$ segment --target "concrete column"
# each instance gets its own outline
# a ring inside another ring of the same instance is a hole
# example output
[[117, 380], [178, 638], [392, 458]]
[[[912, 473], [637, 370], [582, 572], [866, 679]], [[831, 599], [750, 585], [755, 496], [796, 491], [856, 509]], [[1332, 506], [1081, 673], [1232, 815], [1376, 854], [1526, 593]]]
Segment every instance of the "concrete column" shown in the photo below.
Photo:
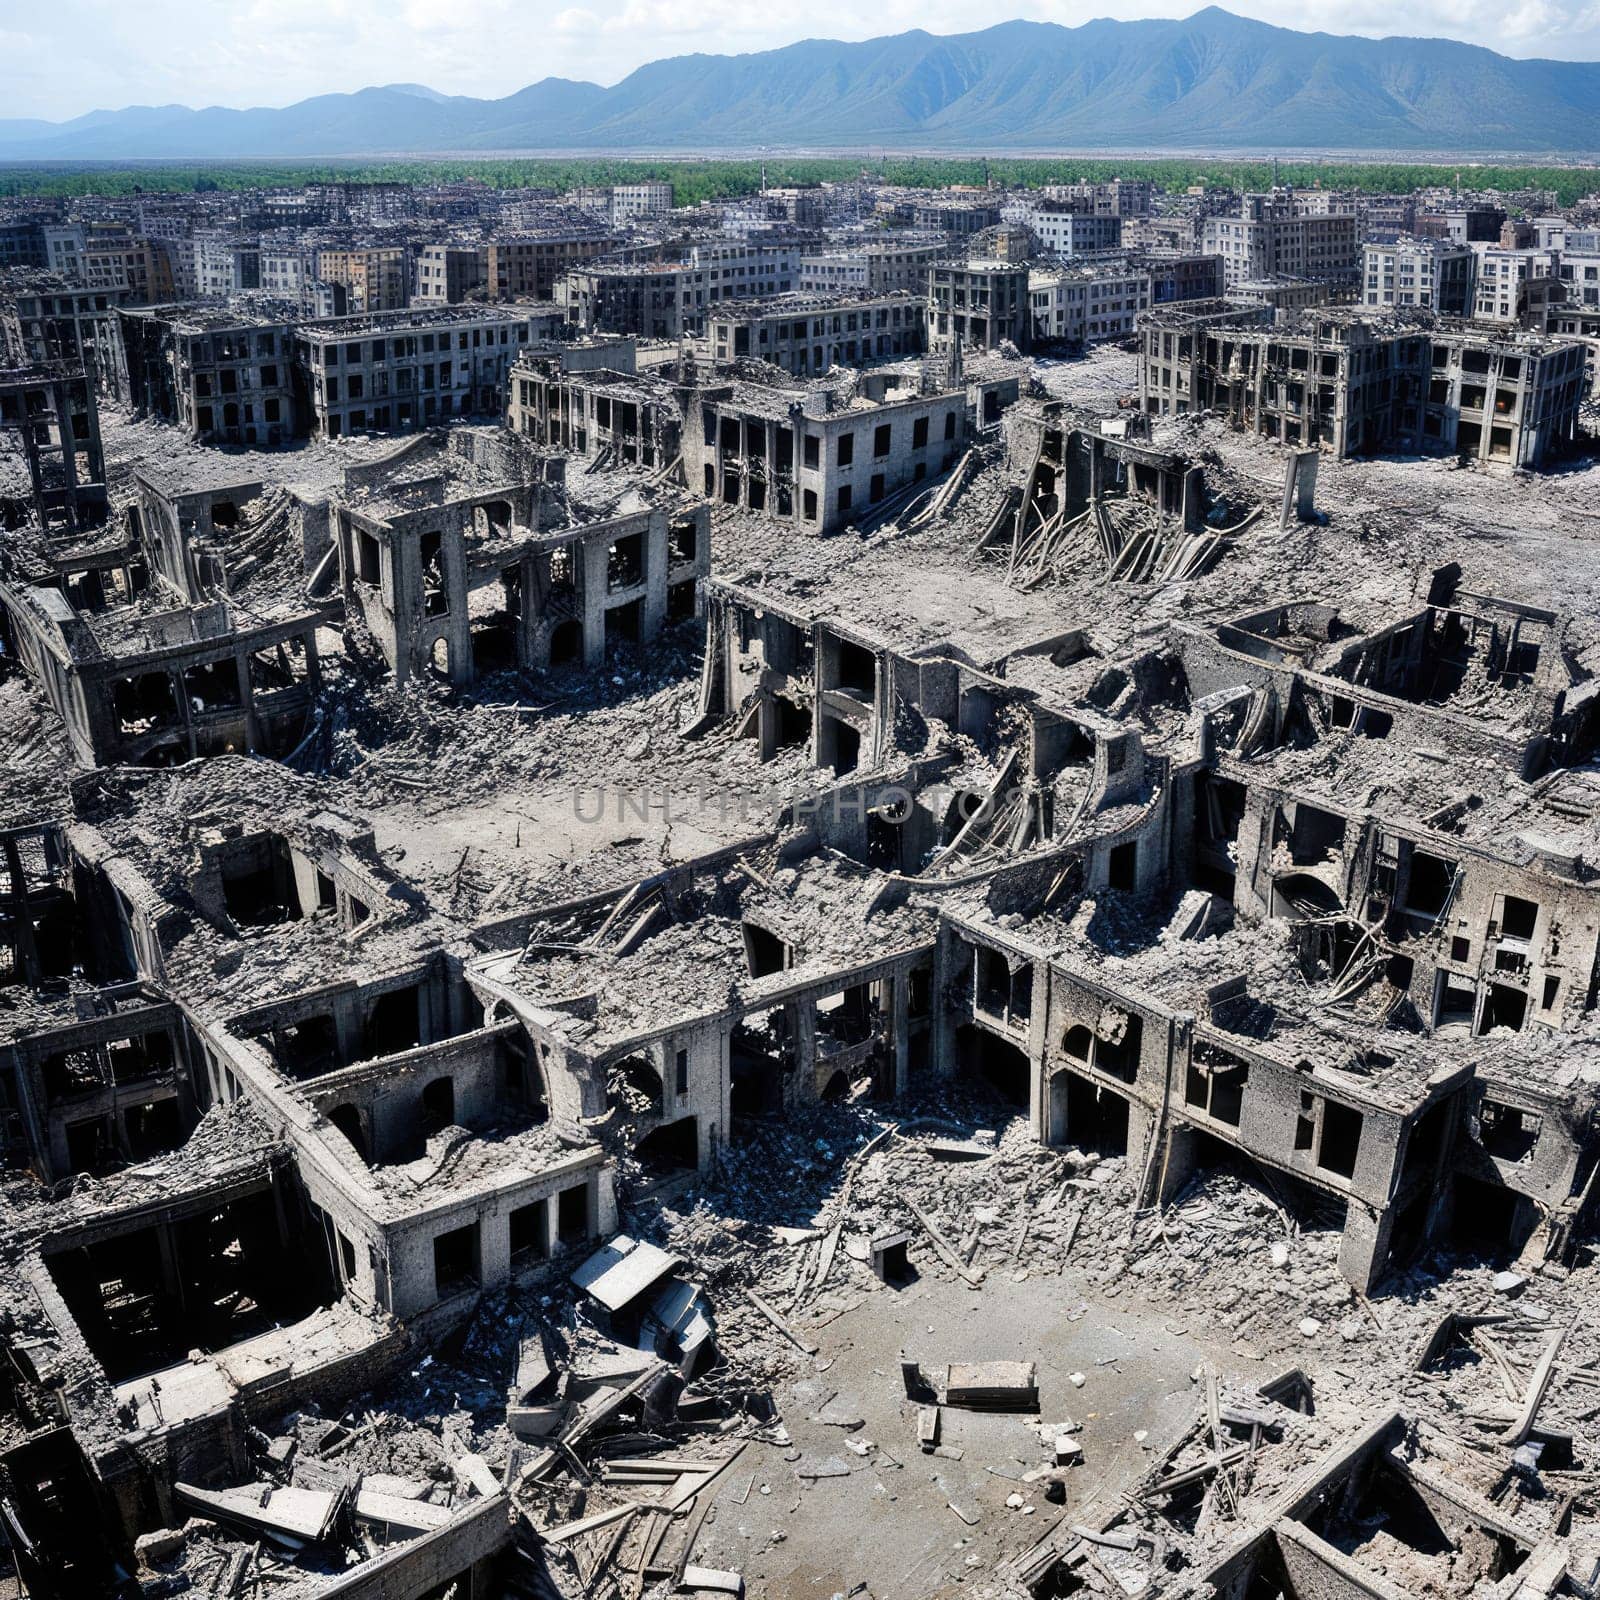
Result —
[[604, 1238], [616, 1232], [618, 1225], [618, 1213], [612, 1173], [609, 1169], [597, 1169], [590, 1174], [588, 1181], [590, 1227], [594, 1235]]
[[186, 1301], [171, 1224], [157, 1224], [156, 1231], [163, 1288], [177, 1303], [181, 1309], [187, 1310]]
[[605, 601], [607, 593], [607, 560], [608, 546], [597, 540], [579, 545], [579, 559], [582, 565], [578, 596], [584, 634], [584, 664], [588, 670], [599, 670], [604, 663], [605, 645]]
[[642, 547], [645, 570], [645, 590], [642, 600], [640, 626], [641, 641], [654, 638], [664, 626], [667, 611], [668, 569], [670, 558], [670, 536], [667, 512], [657, 509], [652, 512], [642, 535]]
[[1266, 915], [1270, 909], [1266, 902], [1258, 898], [1256, 880], [1262, 858], [1270, 855], [1272, 822], [1275, 808], [1270, 800], [1252, 794], [1247, 802], [1237, 835], [1235, 857], [1235, 909], [1253, 920]]
[[1204, 469], [1196, 465], [1185, 472], [1182, 484], [1182, 521], [1185, 529], [1192, 532], [1198, 530], [1203, 522], [1203, 491]]
[[787, 1008], [795, 1057], [795, 1069], [792, 1075], [793, 1093], [796, 1100], [804, 1104], [816, 1103], [818, 1096], [818, 1086], [816, 1082], [816, 1064], [817, 1056], [815, 1007], [808, 1001], [792, 1003]]
[[930, 1032], [930, 1065], [933, 1076], [940, 1078], [954, 1078], [957, 1069], [956, 1026], [941, 998], [956, 974], [952, 969], [952, 947], [958, 955], [964, 948], [960, 941], [941, 937], [935, 948], [933, 972]]
[[1394, 1223], [1394, 1207], [1376, 1215], [1352, 1198], [1349, 1204], [1338, 1260], [1341, 1274], [1361, 1293], [1370, 1293], [1382, 1276], [1386, 1266]]
[[910, 978], [909, 971], [899, 971], [890, 980], [890, 1009], [893, 1056], [893, 1094], [897, 1099], [908, 1093], [910, 1066], [909, 1043], [909, 998]]
[[539, 621], [536, 558], [530, 554], [524, 556], [519, 565], [519, 577], [520, 613], [517, 624], [517, 649], [519, 666], [525, 670], [536, 670], [547, 664], [539, 660], [535, 647], [535, 639]]
[[503, 1209], [495, 1209], [484, 1214], [478, 1221], [479, 1276], [482, 1286], [491, 1287], [506, 1282], [510, 1276], [509, 1214]]
[[246, 750], [253, 752], [261, 747], [260, 729], [255, 710], [253, 692], [249, 677], [248, 657], [242, 653], [234, 657], [240, 702], [244, 712]]
[[559, 1248], [558, 1220], [559, 1216], [559, 1195], [552, 1193], [542, 1203], [543, 1209], [540, 1218], [540, 1234], [538, 1246], [542, 1258], [548, 1260], [555, 1256]]
[[759, 749], [760, 760], [764, 763], [773, 759], [777, 751], [778, 716], [776, 707], [771, 695], [763, 692], [757, 712]]
[[718, 1155], [732, 1123], [731, 1096], [732, 1085], [731, 1074], [731, 1031], [725, 1030], [719, 1033], [717, 1039], [719, 1083], [718, 1097], [720, 1110], [719, 1123], [712, 1132]]
[[35, 1149], [47, 1146], [46, 1157], [48, 1162], [47, 1181], [59, 1181], [71, 1173], [71, 1164], [65, 1124], [58, 1119], [52, 1119], [47, 1124], [44, 1136], [35, 1138]]
[[1165, 1139], [1165, 1149], [1159, 1160], [1157, 1171], [1155, 1202], [1163, 1206], [1170, 1202], [1192, 1175], [1196, 1167], [1197, 1132], [1189, 1123], [1169, 1119]]
[[191, 760], [198, 755], [198, 750], [191, 707], [182, 670], [170, 667], [167, 672], [171, 692], [179, 710]]

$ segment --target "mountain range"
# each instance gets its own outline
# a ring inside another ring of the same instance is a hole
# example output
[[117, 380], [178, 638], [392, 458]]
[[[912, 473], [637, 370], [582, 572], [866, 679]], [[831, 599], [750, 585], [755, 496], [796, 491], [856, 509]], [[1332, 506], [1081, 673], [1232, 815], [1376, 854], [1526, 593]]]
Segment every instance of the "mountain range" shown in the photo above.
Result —
[[818, 149], [1244, 149], [1574, 153], [1600, 151], [1600, 64], [1507, 58], [1483, 48], [1442, 39], [1370, 39], [1281, 29], [1212, 7], [1180, 20], [1092, 21], [1076, 28], [1017, 20], [969, 34], [938, 36], [918, 30], [861, 42], [813, 40], [742, 56], [687, 55], [649, 63], [611, 87], [551, 77], [497, 100], [445, 95], [412, 83], [322, 95], [282, 108], [127, 107], [59, 122], [0, 118], [0, 159], [280, 158], [532, 151], [706, 151], [779, 147]]

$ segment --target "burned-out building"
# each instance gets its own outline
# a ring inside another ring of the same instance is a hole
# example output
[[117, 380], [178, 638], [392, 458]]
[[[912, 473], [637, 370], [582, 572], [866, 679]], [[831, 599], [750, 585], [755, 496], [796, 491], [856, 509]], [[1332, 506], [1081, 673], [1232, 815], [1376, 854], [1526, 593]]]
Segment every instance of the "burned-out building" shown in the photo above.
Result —
[[1273, 325], [1211, 305], [1148, 313], [1141, 324], [1141, 402], [1146, 412], [1163, 415], [1217, 409], [1245, 428], [1294, 444], [1314, 445], [1337, 455], [1403, 449], [1430, 451], [1512, 469], [1538, 468], [1571, 446], [1584, 387], [1584, 346], [1542, 335], [1502, 336], [1460, 324], [1311, 309]]
[[0, 340], [7, 365], [56, 364], [82, 367], [92, 378], [98, 390], [118, 391], [122, 379], [122, 359], [116, 312], [126, 297], [124, 291], [108, 287], [91, 288], [51, 272], [16, 267], [0, 273]]
[[843, 248], [801, 256], [796, 285], [799, 292], [829, 294], [865, 293], [874, 295], [897, 293], [926, 294], [928, 269], [946, 253], [948, 247], [943, 241], [897, 238], [888, 240], [866, 239]]
[[574, 664], [597, 668], [620, 647], [647, 644], [666, 627], [697, 615], [697, 583], [710, 568], [706, 509], [665, 491], [653, 504], [598, 517], [575, 518], [546, 481], [514, 477], [511, 461], [485, 466], [437, 448], [407, 454], [392, 476], [359, 475], [330, 507], [330, 529], [337, 552], [337, 579], [348, 611], [361, 617], [397, 682], [419, 674], [461, 686], [489, 673]]
[[0, 499], [0, 528], [15, 528], [35, 515], [48, 533], [78, 533], [100, 524], [106, 517], [105, 469], [92, 378], [82, 366], [55, 362], [0, 369], [0, 453], [20, 460], [21, 480]]
[[974, 349], [992, 349], [1006, 342], [1025, 350], [1031, 333], [1029, 309], [1029, 271], [1025, 264], [993, 260], [972, 260], [935, 264], [929, 270], [927, 289], [928, 349], [941, 352], [957, 344]]
[[304, 401], [297, 389], [291, 365], [293, 312], [287, 305], [263, 301], [252, 305], [147, 307], [124, 311], [119, 318], [127, 371], [127, 399], [132, 409], [172, 421], [197, 438], [246, 445], [284, 443], [307, 430]]
[[590, 462], [636, 464], [654, 471], [666, 471], [680, 458], [685, 394], [695, 379], [686, 371], [680, 383], [671, 371], [639, 370], [635, 340], [589, 338], [552, 349], [531, 349], [516, 361], [508, 381], [506, 419], [511, 430], [543, 447]]
[[1276, 188], [1269, 193], [1244, 195], [1237, 213], [1206, 217], [1200, 242], [1205, 252], [1223, 258], [1225, 284], [1230, 293], [1240, 282], [1286, 272], [1321, 280], [1342, 290], [1355, 291], [1360, 280], [1362, 264], [1362, 228], [1354, 210], [1327, 210], [1315, 194]]
[[714, 361], [754, 359], [774, 364], [794, 376], [821, 375], [835, 366], [854, 366], [915, 355], [924, 348], [925, 326], [924, 304], [921, 297], [906, 293], [853, 296], [827, 296], [798, 292], [747, 303], [722, 304], [707, 317], [706, 336]]
[[128, 400], [134, 410], [175, 422], [197, 439], [241, 445], [275, 447], [309, 435], [337, 437], [352, 431], [403, 432], [431, 426], [446, 418], [494, 413], [503, 405], [506, 374], [512, 361], [532, 341], [551, 337], [563, 323], [555, 307], [439, 306], [304, 320], [295, 306], [238, 296], [225, 305], [142, 308], [122, 314], [121, 335], [127, 358]]
[[405, 431], [430, 427], [451, 417], [495, 414], [503, 407], [509, 368], [524, 348], [555, 333], [564, 318], [554, 306], [488, 307], [459, 305], [301, 324], [294, 333], [294, 364], [307, 412], [306, 431], [332, 438], [354, 431]]
[[558, 287], [557, 297], [571, 322], [584, 331], [637, 335], [649, 338], [675, 339], [703, 331], [708, 311], [724, 302], [785, 293], [797, 288], [798, 252], [788, 245], [744, 244], [697, 245], [679, 259], [589, 262], [571, 268]]
[[1018, 393], [1021, 376], [1002, 361], [963, 367], [959, 355], [952, 361], [931, 357], [917, 363], [815, 382], [801, 389], [762, 380], [706, 385], [694, 393], [681, 438], [684, 481], [714, 503], [745, 507], [822, 534], [878, 514], [955, 467], [962, 453], [997, 425], [1003, 409]]
[[12, 651], [60, 717], [76, 757], [86, 765], [164, 765], [233, 750], [285, 754], [299, 741], [319, 689], [318, 629], [328, 612], [295, 587], [299, 552], [288, 548], [289, 495], [263, 493], [260, 483], [230, 481], [204, 486], [163, 481], [151, 475], [139, 481], [137, 531], [66, 551], [37, 546], [14, 554], [0, 580], [0, 603]]

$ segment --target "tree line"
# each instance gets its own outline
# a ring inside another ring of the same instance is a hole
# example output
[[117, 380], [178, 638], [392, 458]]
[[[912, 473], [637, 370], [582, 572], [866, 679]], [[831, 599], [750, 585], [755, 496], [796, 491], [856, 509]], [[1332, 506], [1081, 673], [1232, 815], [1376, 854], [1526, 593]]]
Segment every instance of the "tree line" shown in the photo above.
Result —
[[[763, 175], [774, 186], [867, 180], [913, 187], [995, 184], [1014, 187], [1123, 178], [1152, 180], [1170, 191], [1204, 184], [1241, 190], [1261, 190], [1273, 182], [1272, 162], [1194, 158], [1133, 159], [887, 156], [775, 157], [767, 159], [471, 158], [407, 161], [155, 163], [134, 166], [88, 163], [0, 165], [0, 196], [27, 197], [228, 191], [302, 186], [328, 182], [382, 182], [439, 183], [478, 180], [495, 187], [549, 187], [563, 193], [575, 188], [658, 179], [671, 180], [680, 206], [756, 193]], [[1592, 168], [1499, 164], [1431, 164], [1291, 160], [1276, 165], [1280, 182], [1370, 193], [1401, 193], [1460, 182], [1465, 189], [1552, 190], [1563, 207], [1600, 189], [1600, 174]]]

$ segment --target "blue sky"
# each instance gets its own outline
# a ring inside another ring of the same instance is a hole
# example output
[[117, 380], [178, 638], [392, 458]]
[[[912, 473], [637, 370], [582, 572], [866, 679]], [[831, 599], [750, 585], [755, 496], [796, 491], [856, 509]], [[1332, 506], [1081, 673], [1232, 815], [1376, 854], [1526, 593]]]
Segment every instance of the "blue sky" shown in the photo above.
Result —
[[[808, 36], [858, 39], [920, 26], [938, 33], [965, 32], [1017, 15], [1075, 25], [1096, 16], [1184, 15], [1198, 5], [1164, 0], [879, 0], [871, 6], [828, 0], [431, 0], [133, 0], [0, 0], [0, 58], [8, 62], [0, 117], [64, 118], [130, 104], [283, 105], [306, 96], [392, 82], [419, 82], [443, 92], [495, 97], [550, 75], [612, 83], [647, 60], [697, 51], [732, 53], [773, 48]], [[1293, 13], [1298, 27], [1344, 33], [1436, 35], [1481, 44], [1510, 55], [1600, 60], [1600, 0], [1419, 0], [1403, 9], [1377, 0], [1308, 0]], [[1227, 0], [1233, 11], [1282, 23], [1283, 7], [1270, 0]]]

